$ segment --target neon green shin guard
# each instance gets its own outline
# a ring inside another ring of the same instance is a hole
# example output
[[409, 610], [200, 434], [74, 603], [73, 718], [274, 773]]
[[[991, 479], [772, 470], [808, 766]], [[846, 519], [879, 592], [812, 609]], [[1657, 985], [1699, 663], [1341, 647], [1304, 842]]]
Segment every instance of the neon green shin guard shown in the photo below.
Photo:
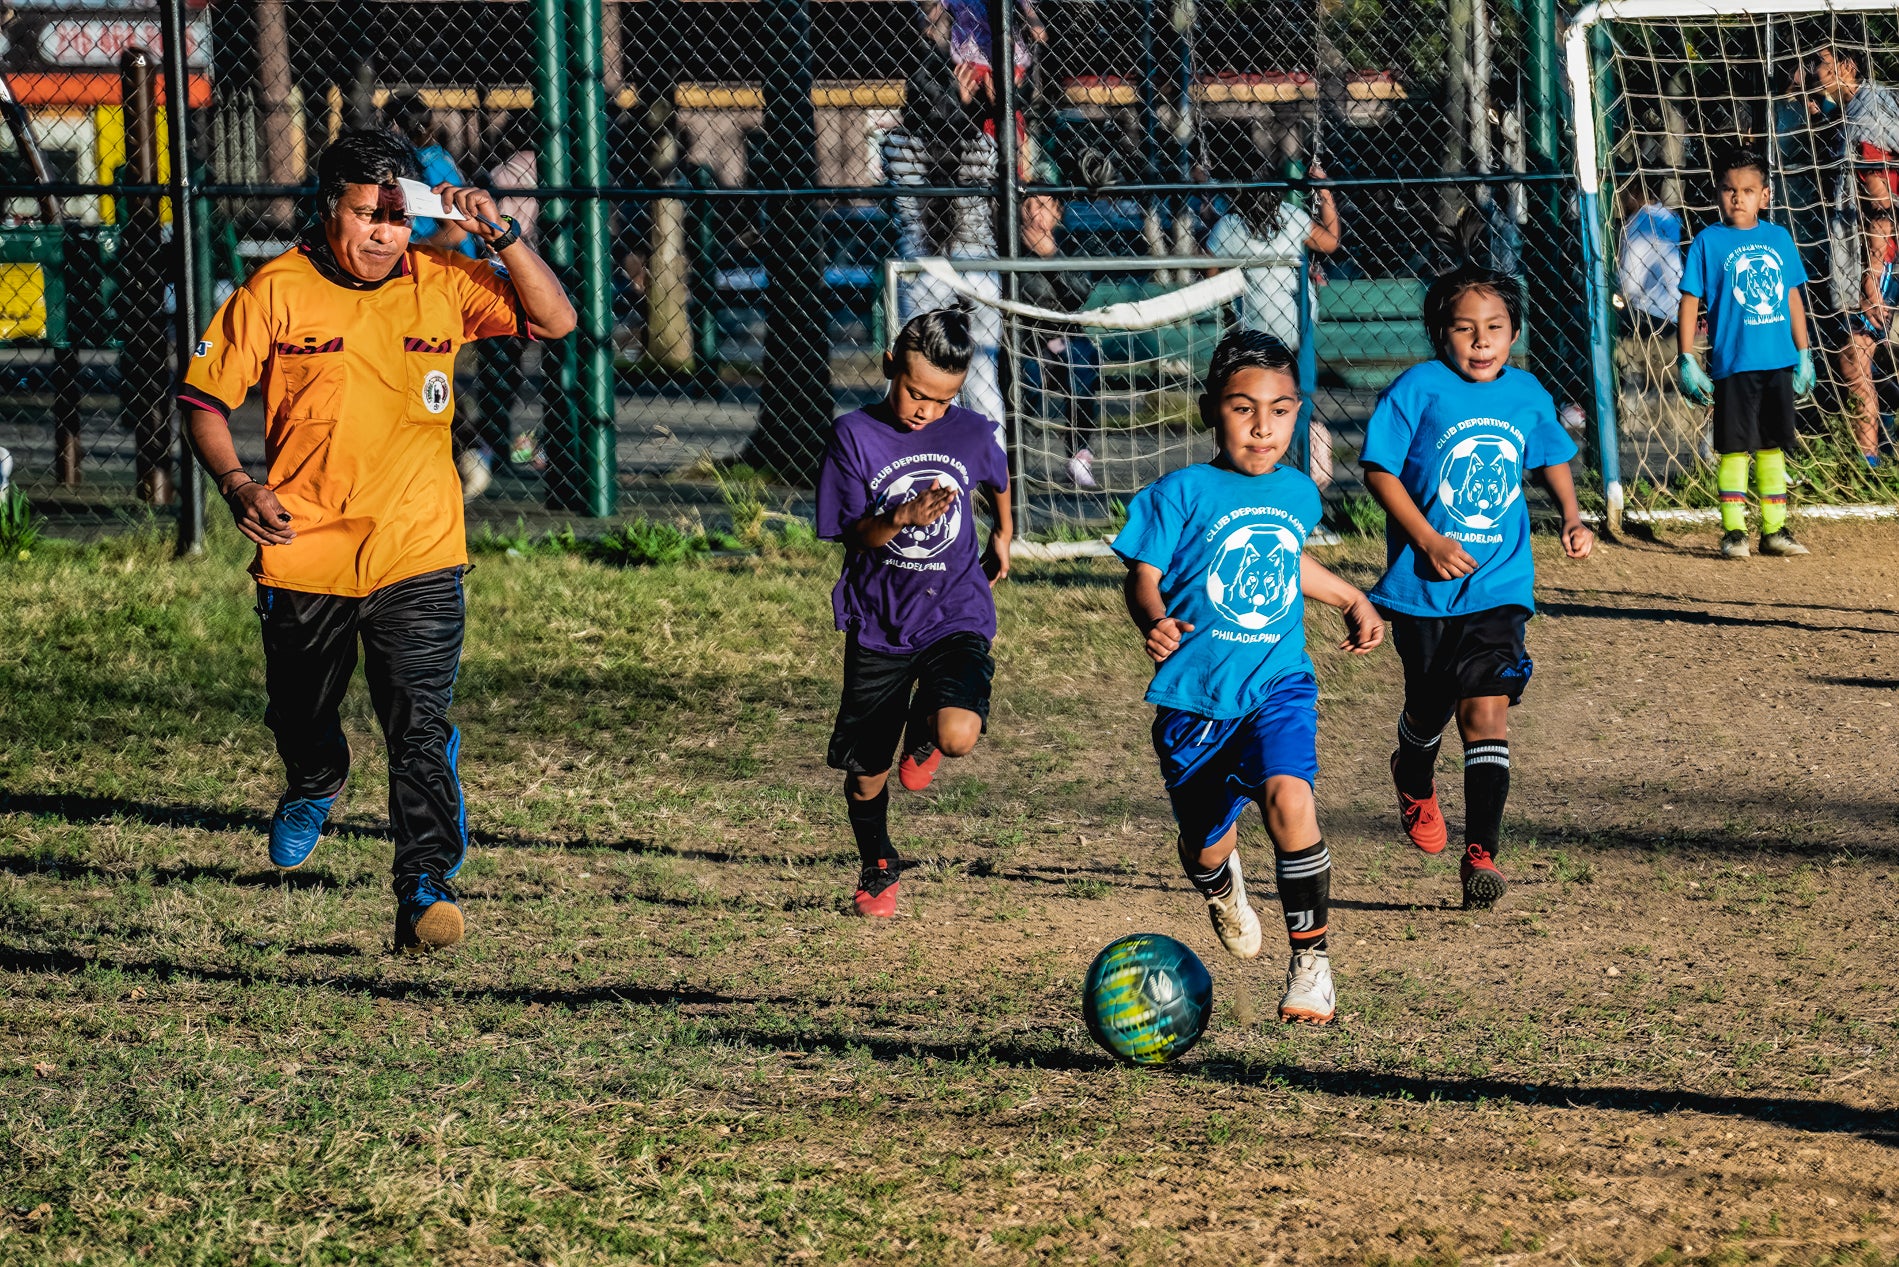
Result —
[[1755, 460], [1755, 488], [1761, 504], [1761, 530], [1764, 537], [1779, 531], [1785, 526], [1787, 516], [1787, 478], [1784, 454], [1780, 449], [1758, 451]]
[[1717, 470], [1717, 476], [1722, 524], [1724, 532], [1744, 531], [1746, 526], [1747, 483], [1749, 454], [1742, 452], [1720, 455]]

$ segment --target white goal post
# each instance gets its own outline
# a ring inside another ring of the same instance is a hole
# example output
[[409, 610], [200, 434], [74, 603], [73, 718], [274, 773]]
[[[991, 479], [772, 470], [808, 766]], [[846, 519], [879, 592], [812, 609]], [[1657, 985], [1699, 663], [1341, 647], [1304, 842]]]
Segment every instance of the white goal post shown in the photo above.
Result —
[[[1582, 6], [1568, 23], [1562, 40], [1572, 116], [1574, 168], [1577, 181], [1590, 328], [1591, 364], [1600, 466], [1610, 530], [1620, 529], [1627, 497], [1621, 466], [1621, 447], [1625, 440], [1618, 418], [1618, 375], [1614, 309], [1619, 302], [1612, 272], [1614, 249], [1607, 230], [1615, 209], [1603, 203], [1604, 178], [1611, 175], [1618, 138], [1607, 134], [1616, 102], [1602, 100], [1612, 70], [1601, 55], [1610, 48], [1605, 29], [1614, 22], [1692, 25], [1712, 33], [1759, 23], [1767, 29], [1760, 61], [1765, 79], [1776, 56], [1772, 24], [1783, 17], [1791, 22], [1834, 16], [1899, 14], [1895, 0], [1606, 0]], [[1774, 96], [1768, 88], [1761, 103], [1770, 119]], [[1661, 167], [1651, 173], [1678, 180], [1681, 174]], [[1770, 166], [1779, 163], [1768, 145]], [[1767, 135], [1777, 136], [1770, 121]]]

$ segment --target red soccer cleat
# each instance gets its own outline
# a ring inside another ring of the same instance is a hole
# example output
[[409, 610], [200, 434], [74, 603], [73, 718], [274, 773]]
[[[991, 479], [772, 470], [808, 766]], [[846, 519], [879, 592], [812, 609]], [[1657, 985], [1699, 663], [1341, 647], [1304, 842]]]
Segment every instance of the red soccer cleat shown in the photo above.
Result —
[[[903, 787], [911, 791], [920, 791], [929, 786], [942, 760], [942, 752], [931, 744], [904, 756], [898, 767], [899, 779]], [[922, 753], [927, 753], [920, 762], [917, 757]]]
[[1490, 909], [1505, 896], [1507, 886], [1491, 855], [1482, 845], [1468, 844], [1460, 866], [1460, 871], [1465, 909]]
[[873, 866], [865, 867], [860, 874], [859, 884], [853, 899], [857, 914], [866, 918], [887, 919], [894, 917], [899, 886], [897, 859], [881, 859]]
[[[1433, 855], [1441, 853], [1448, 842], [1448, 833], [1433, 783], [1433, 793], [1425, 798], [1412, 798], [1398, 788], [1398, 799], [1402, 825], [1410, 841], [1422, 852]], [[1395, 786], [1399, 753], [1393, 752], [1390, 762]]]

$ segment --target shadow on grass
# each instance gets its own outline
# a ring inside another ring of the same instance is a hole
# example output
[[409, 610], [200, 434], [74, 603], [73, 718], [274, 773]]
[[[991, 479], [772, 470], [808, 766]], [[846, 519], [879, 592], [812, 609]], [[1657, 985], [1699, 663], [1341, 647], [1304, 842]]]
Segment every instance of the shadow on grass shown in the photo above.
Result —
[[1732, 615], [1691, 608], [1617, 606], [1594, 603], [1552, 602], [1539, 602], [1538, 611], [1542, 614], [1555, 617], [1586, 618], [1660, 623], [1667, 621], [1685, 625], [1786, 629], [1818, 633], [1854, 632], [1875, 635], [1899, 635], [1899, 629], [1843, 624], [1817, 624], [1775, 617], [1756, 617]]
[[[1695, 1113], [1718, 1117], [1745, 1118], [1815, 1133], [1853, 1134], [1889, 1148], [1899, 1148], [1899, 1114], [1820, 1100], [1714, 1094], [1673, 1089], [1614, 1086], [1544, 1086], [1500, 1079], [1390, 1075], [1348, 1070], [1317, 1070], [1288, 1065], [1241, 1065], [1217, 1058], [1170, 1071], [1180, 1078], [1264, 1087], [1282, 1087], [1340, 1098], [1464, 1103], [1505, 1102], [1580, 1110], [1655, 1113]], [[755, 1046], [788, 1051], [865, 1052], [877, 1060], [934, 1059], [955, 1063], [988, 1062], [1012, 1067], [1086, 1072], [1107, 1070], [1117, 1062], [1096, 1049], [1026, 1043], [1015, 1039], [945, 1043], [890, 1037], [808, 1032], [790, 1033], [721, 1028], [719, 1036]]]
[[[667, 989], [620, 985], [561, 988], [518, 986], [460, 986], [386, 979], [364, 975], [295, 976], [236, 968], [183, 964], [168, 959], [118, 960], [61, 950], [33, 950], [0, 944], [0, 971], [76, 976], [89, 971], [108, 972], [169, 982], [175, 980], [251, 986], [318, 989], [393, 1001], [485, 1001], [578, 1009], [620, 1003], [661, 1007], [677, 1005], [733, 1007], [771, 1006], [809, 1008], [810, 998], [793, 996], [740, 998], [691, 987]], [[300, 946], [284, 948], [291, 953], [334, 953], [326, 948]], [[357, 953], [346, 947], [336, 954]]]
[[[1864, 1109], [1828, 1101], [1778, 1096], [1761, 1097], [1627, 1086], [1548, 1086], [1495, 1078], [1403, 1076], [1352, 1070], [1320, 1070], [1285, 1064], [1252, 1065], [1217, 1058], [1179, 1066], [1172, 1074], [1183, 1079], [1304, 1091], [1338, 1098], [1461, 1103], [1502, 1102], [1581, 1110], [1664, 1114], [1682, 1112], [1759, 1121], [1814, 1133], [1853, 1134], [1885, 1147], [1899, 1148], [1899, 1116], [1888, 1109]], [[486, 1001], [573, 1008], [607, 1005], [810, 1008], [809, 997], [739, 998], [697, 988], [662, 989], [621, 985], [578, 988], [492, 987], [460, 988], [351, 975], [302, 978], [236, 969], [184, 965], [169, 960], [123, 961], [59, 950], [36, 950], [0, 945], [0, 971], [72, 976], [91, 971], [228, 984], [312, 988], [398, 1001]], [[933, 1059], [955, 1064], [988, 1063], [1025, 1069], [1100, 1072], [1116, 1064], [1104, 1053], [1063, 1043], [1052, 1031], [1043, 1044], [1024, 1034], [955, 1042], [822, 1030], [782, 1031], [724, 1022], [717, 1015], [697, 1019], [713, 1037], [768, 1050], [867, 1054], [876, 1060]]]
[[[0, 793], [0, 812], [59, 818], [78, 826], [125, 820], [171, 830], [191, 829], [255, 835], [261, 844], [269, 829], [269, 816], [248, 811], [226, 811], [207, 807], [144, 802], [77, 792], [25, 793]], [[714, 862], [740, 861], [736, 856], [721, 850], [682, 849], [636, 838], [601, 840], [583, 836], [568, 840], [541, 838], [476, 829], [471, 832], [472, 848], [605, 850]], [[235, 868], [179, 868], [183, 883], [200, 873], [236, 883], [277, 883], [277, 872], [259, 872], [255, 878]], [[388, 825], [337, 821], [335, 832], [388, 841], [393, 838]]]

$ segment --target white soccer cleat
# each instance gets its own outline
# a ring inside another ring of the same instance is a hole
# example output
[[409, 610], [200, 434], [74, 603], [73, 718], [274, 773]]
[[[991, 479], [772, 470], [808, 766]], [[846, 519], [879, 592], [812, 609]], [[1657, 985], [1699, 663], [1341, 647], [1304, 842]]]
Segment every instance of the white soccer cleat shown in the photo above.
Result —
[[1207, 897], [1207, 904], [1211, 923], [1224, 948], [1236, 958], [1250, 959], [1259, 955], [1262, 944], [1262, 931], [1257, 915], [1247, 902], [1239, 857], [1236, 851], [1230, 858], [1229, 867], [1232, 883], [1229, 892], [1224, 897]]
[[1336, 996], [1327, 953], [1321, 951], [1303, 950], [1294, 953], [1287, 968], [1287, 989], [1278, 1010], [1282, 1021], [1323, 1025], [1332, 1021], [1336, 1007]]

